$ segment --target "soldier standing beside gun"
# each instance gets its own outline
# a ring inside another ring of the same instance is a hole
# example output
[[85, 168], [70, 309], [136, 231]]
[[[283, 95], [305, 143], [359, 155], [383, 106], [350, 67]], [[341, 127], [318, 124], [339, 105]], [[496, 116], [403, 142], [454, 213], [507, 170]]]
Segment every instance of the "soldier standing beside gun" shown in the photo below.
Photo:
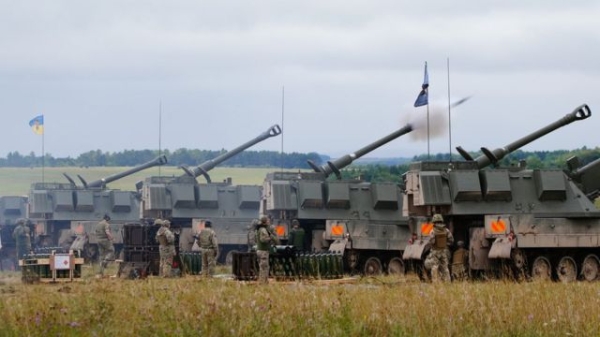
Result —
[[429, 240], [431, 246], [431, 250], [424, 263], [426, 269], [431, 270], [432, 281], [437, 281], [440, 277], [444, 281], [451, 281], [449, 269], [449, 251], [448, 247], [452, 245], [454, 240], [451, 232], [447, 229], [441, 214], [434, 214], [431, 221], [435, 224]]
[[203, 276], [207, 277], [213, 275], [216, 262], [216, 257], [218, 254], [218, 243], [216, 234], [212, 228], [212, 223], [210, 220], [206, 220], [204, 224], [205, 227], [200, 231], [198, 240], [202, 255], [202, 272]]
[[268, 229], [269, 223], [267, 216], [262, 216], [257, 226], [256, 234], [257, 248], [257, 255], [259, 263], [259, 283], [266, 284], [268, 283], [269, 269], [269, 253], [271, 245], [273, 241], [272, 235], [270, 234]]
[[26, 220], [20, 217], [17, 221], [17, 225], [13, 231], [13, 237], [15, 241], [16, 245], [17, 255], [17, 260], [23, 259], [23, 257], [31, 252], [31, 245], [30, 228], [25, 225]]
[[159, 269], [159, 276], [166, 277], [170, 277], [171, 275], [173, 260], [175, 253], [175, 248], [174, 244], [175, 238], [174, 234], [170, 230], [170, 220], [165, 220], [158, 219], [153, 223], [156, 225], [161, 225], [161, 227], [157, 232], [156, 239], [159, 243], [160, 264]]
[[304, 242], [305, 232], [303, 228], [299, 226], [299, 222], [297, 219], [293, 219], [295, 220], [292, 220], [292, 229], [289, 236], [288, 245], [291, 245], [295, 247], [297, 251], [303, 251], [304, 249]]
[[110, 215], [105, 214], [103, 218], [95, 227], [95, 234], [97, 239], [99, 251], [99, 260], [100, 264], [99, 269], [97, 276], [102, 277], [104, 273], [104, 269], [108, 266], [108, 263], [114, 259], [115, 248], [112, 242], [113, 241], [113, 237], [110, 230], [110, 225], [108, 221], [110, 221]]

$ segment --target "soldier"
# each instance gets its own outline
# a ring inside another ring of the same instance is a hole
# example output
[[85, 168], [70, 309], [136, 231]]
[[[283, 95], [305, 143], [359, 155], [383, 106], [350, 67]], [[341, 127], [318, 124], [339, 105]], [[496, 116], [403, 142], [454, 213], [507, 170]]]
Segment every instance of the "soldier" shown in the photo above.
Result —
[[299, 251], [303, 251], [304, 249], [304, 241], [305, 233], [304, 229], [300, 226], [299, 222], [297, 219], [293, 219], [295, 220], [292, 220], [292, 229], [290, 233], [288, 241], [288, 245], [292, 245], [293, 246]]
[[424, 263], [426, 269], [431, 271], [432, 280], [437, 281], [440, 276], [443, 281], [451, 281], [449, 270], [449, 252], [448, 247], [452, 245], [454, 240], [451, 232], [447, 229], [441, 214], [434, 214], [432, 221], [434, 224], [434, 228], [430, 236], [429, 243], [431, 246], [431, 250]]
[[205, 227], [200, 231], [198, 238], [199, 245], [201, 249], [202, 257], [202, 270], [203, 276], [207, 277], [213, 275], [216, 262], [215, 261], [218, 254], [218, 243], [216, 234], [212, 228], [212, 223], [210, 220], [206, 220], [204, 224]]
[[13, 231], [13, 237], [15, 241], [16, 245], [17, 255], [17, 259], [22, 259], [24, 255], [30, 254], [32, 248], [31, 245], [30, 228], [26, 224], [26, 219], [20, 218], [17, 221], [17, 225]]
[[113, 238], [112, 234], [110, 230], [110, 226], [109, 222], [111, 218], [108, 214], [105, 214], [102, 220], [96, 224], [95, 229], [95, 234], [97, 239], [99, 251], [99, 264], [100, 262], [99, 270], [97, 276], [100, 277], [104, 275], [104, 270], [108, 265], [110, 261], [114, 260], [114, 256], [115, 250], [113, 243]]
[[174, 234], [170, 231], [170, 221], [165, 219], [165, 220], [158, 219], [153, 223], [156, 225], [161, 225], [161, 227], [157, 232], [156, 239], [159, 243], [160, 264], [159, 269], [159, 276], [166, 277], [170, 277], [172, 268], [173, 260], [175, 253], [175, 248], [174, 244], [175, 238]]
[[452, 265], [451, 270], [453, 279], [462, 281], [468, 279], [468, 250], [464, 246], [464, 241], [459, 240], [457, 243], [457, 248], [454, 252], [452, 258]]
[[273, 241], [272, 235], [268, 231], [269, 221], [267, 217], [263, 216], [258, 224], [256, 232], [257, 248], [257, 255], [259, 262], [259, 283], [268, 284], [269, 268], [269, 255], [270, 247]]

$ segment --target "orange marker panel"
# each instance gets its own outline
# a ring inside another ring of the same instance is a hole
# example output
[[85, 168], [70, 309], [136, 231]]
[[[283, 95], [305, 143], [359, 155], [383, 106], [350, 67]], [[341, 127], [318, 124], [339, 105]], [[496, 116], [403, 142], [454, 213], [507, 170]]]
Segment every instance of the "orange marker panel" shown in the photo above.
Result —
[[506, 230], [506, 223], [501, 219], [497, 220], [499, 221], [492, 221], [491, 224], [491, 229], [492, 233], [504, 233]]
[[333, 225], [331, 228], [331, 234], [335, 236], [340, 236], [344, 234], [344, 229], [342, 225], [336, 224], [338, 225]]
[[276, 226], [275, 230], [277, 235], [280, 236], [284, 236], [285, 234], [285, 227], [283, 225], [279, 225], [277, 226]]
[[429, 235], [432, 231], [434, 226], [433, 223], [423, 223], [421, 226], [421, 234], [424, 235]]

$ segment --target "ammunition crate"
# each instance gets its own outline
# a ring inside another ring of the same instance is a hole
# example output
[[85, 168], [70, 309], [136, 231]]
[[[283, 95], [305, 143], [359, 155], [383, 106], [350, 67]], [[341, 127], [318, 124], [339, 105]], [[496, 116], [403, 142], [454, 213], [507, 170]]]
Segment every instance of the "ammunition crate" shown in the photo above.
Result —
[[81, 268], [85, 259], [75, 256], [72, 251], [68, 254], [58, 254], [53, 252], [52, 254], [32, 254], [28, 255], [23, 259], [19, 260], [19, 264], [22, 274], [22, 281], [25, 283], [48, 282], [68, 282], [81, 278]]

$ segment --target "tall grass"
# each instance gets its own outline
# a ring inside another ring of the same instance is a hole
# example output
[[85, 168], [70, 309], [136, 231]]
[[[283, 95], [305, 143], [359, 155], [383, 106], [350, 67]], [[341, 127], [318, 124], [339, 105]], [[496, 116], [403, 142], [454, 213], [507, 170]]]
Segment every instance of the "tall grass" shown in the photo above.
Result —
[[598, 335], [600, 316], [600, 289], [596, 283], [573, 283], [569, 284], [537, 282], [525, 283], [502, 282], [435, 284], [421, 283], [411, 277], [395, 278], [388, 277], [359, 279], [354, 284], [278, 283], [273, 281], [267, 286], [222, 279], [204, 279], [190, 276], [176, 279], [149, 278], [142, 280], [103, 279], [99, 280], [87, 277], [76, 283], [26, 285], [19, 283], [13, 273], [0, 284], [0, 334], [4, 336], [186, 336], [417, 336], [517, 336], [558, 335], [587, 336]]

